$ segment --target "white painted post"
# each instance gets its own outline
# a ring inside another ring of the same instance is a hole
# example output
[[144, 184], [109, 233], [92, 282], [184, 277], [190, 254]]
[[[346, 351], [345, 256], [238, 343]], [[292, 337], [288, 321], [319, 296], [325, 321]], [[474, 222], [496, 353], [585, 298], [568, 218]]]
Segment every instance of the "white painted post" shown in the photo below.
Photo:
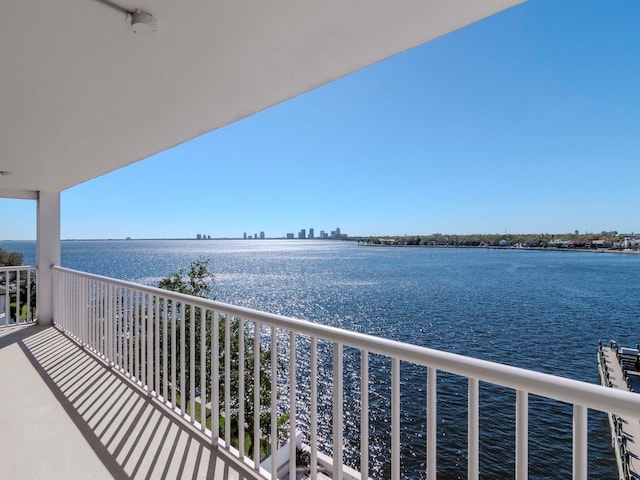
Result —
[[343, 480], [344, 476], [343, 467], [344, 458], [343, 451], [343, 444], [344, 440], [343, 435], [343, 413], [344, 403], [343, 390], [344, 386], [343, 373], [343, 345], [339, 343], [334, 343], [333, 346], [333, 467], [332, 478], [335, 480]]
[[[261, 339], [260, 335], [261, 327], [259, 321], [254, 321], [254, 404], [254, 430], [253, 434], [255, 439], [261, 439], [260, 420], [260, 404], [261, 398], [260, 394], [261, 386]], [[254, 447], [253, 458], [256, 471], [260, 471], [260, 441], [255, 440], [254, 443]]]
[[296, 337], [294, 331], [290, 331], [289, 351], [290, 355], [289, 364], [289, 398], [290, 402], [289, 407], [290, 413], [289, 424], [289, 480], [295, 480], [296, 478], [296, 398]]
[[368, 369], [369, 371], [368, 352], [362, 349], [361, 354], [361, 414], [360, 423], [361, 421], [360, 434], [361, 464], [360, 466], [361, 472], [361, 478], [365, 479], [369, 478], [369, 376]]
[[153, 325], [156, 320], [154, 314], [154, 296], [148, 293], [147, 298], [146, 312], [147, 318], [147, 376], [146, 380], [147, 386], [147, 394], [151, 395], [154, 390], [154, 325]]
[[225, 313], [225, 321], [224, 326], [225, 330], [224, 349], [224, 401], [225, 421], [224, 438], [225, 448], [229, 449], [231, 445], [231, 395], [230, 391], [231, 377], [231, 344], [230, 340], [231, 332], [230, 324], [231, 320], [231, 315]]
[[517, 389], [516, 400], [516, 480], [526, 480], [528, 477], [528, 393]]
[[271, 426], [270, 439], [271, 447], [270, 451], [271, 465], [271, 479], [273, 480], [277, 479], [277, 466], [276, 461], [278, 445], [277, 418], [278, 369], [277, 360], [277, 332], [276, 327], [272, 325], [271, 330], [271, 395], [270, 404]]
[[237, 355], [238, 359], [238, 449], [240, 459], [243, 459], [245, 455], [245, 393], [245, 358], [244, 317], [240, 316], [237, 320], [238, 324], [238, 351]]
[[[188, 391], [189, 397], [189, 417], [192, 424], [196, 421], [195, 408], [195, 346], [196, 342], [195, 329], [195, 313], [196, 306], [192, 304], [189, 308], [189, 350], [190, 354], [189, 365], [189, 387]], [[186, 307], [185, 309], [185, 317], [186, 315]]]
[[20, 322], [22, 309], [21, 298], [20, 294], [21, 290], [20, 286], [21, 280], [20, 275], [21, 273], [20, 269], [16, 269], [15, 274], [16, 272], [16, 309], [15, 316], [16, 314], [15, 322], [17, 326]]
[[36, 252], [37, 274], [37, 319], [40, 324], [50, 325], [54, 323], [53, 298], [53, 273], [50, 267], [60, 264], [60, 192], [42, 192], [38, 192], [37, 206], [37, 237]]
[[587, 480], [587, 460], [588, 420], [587, 408], [581, 405], [574, 404], [573, 413], [573, 480]]
[[391, 450], [391, 478], [395, 480], [400, 480], [400, 454], [401, 450], [400, 445], [400, 361], [396, 358], [392, 358], [391, 381], [391, 427], [392, 431]]
[[212, 310], [211, 343], [211, 380], [212, 386], [211, 390], [212, 420], [212, 441], [215, 448], [218, 446], [219, 434], [220, 404], [219, 400], [220, 372], [220, 357], [219, 353], [220, 351], [219, 338], [220, 314], [217, 310]]
[[[206, 309], [200, 308], [200, 405], [201, 415], [200, 419], [201, 427], [201, 431], [205, 433], [206, 427], [206, 416], [207, 410], [206, 406], [207, 402], [207, 394], [206, 375], [207, 371], [206, 366], [206, 333], [207, 311]], [[159, 318], [156, 314], [156, 326], [159, 322]], [[158, 385], [158, 391], [161, 389]], [[157, 306], [158, 301], [156, 303]]]
[[437, 387], [437, 370], [433, 367], [428, 367], [427, 370], [427, 480], [436, 480], [437, 476]]
[[468, 479], [477, 480], [479, 477], [479, 380], [470, 377], [468, 380]]
[[311, 420], [310, 433], [311, 459], [311, 470], [310, 474], [311, 480], [317, 480], [318, 473], [317, 458], [318, 440], [317, 442], [318, 432], [318, 420], [317, 416], [318, 406], [318, 390], [317, 386], [318, 380], [317, 343], [317, 337], [311, 337], [311, 405], [310, 416]]

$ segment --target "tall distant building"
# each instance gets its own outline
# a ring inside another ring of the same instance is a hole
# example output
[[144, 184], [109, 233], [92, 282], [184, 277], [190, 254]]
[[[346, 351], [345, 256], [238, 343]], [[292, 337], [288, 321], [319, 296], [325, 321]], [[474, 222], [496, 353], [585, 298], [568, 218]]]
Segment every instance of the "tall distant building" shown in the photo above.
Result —
[[301, 239], [306, 239], [306, 229], [301, 229], [298, 235], [298, 238]]
[[247, 239], [247, 234], [245, 231], [244, 234], [243, 238], [246, 239]]
[[260, 234], [260, 239], [264, 239], [265, 238], [265, 234], [264, 231], [261, 231]]
[[308, 238], [310, 239], [314, 239], [314, 228], [310, 228], [309, 231], [309, 236]]
[[320, 238], [323, 239], [328, 238], [328, 234], [323, 230], [321, 230], [320, 233]]

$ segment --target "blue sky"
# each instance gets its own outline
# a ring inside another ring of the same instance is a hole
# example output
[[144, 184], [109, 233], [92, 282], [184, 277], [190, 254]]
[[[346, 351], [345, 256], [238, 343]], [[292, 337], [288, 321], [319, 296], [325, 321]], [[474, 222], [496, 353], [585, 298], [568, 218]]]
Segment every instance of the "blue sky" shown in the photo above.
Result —
[[[218, 238], [265, 232], [267, 236], [278, 237], [301, 229], [332, 230], [337, 226], [350, 235], [391, 235], [443, 233], [550, 233], [611, 230], [639, 232], [640, 123], [640, 1], [611, 1], [533, 0], [165, 152], [62, 193], [62, 238], [116, 238], [191, 237], [201, 232]], [[15, 200], [0, 200], [3, 219], [0, 239], [35, 239], [35, 203]]]

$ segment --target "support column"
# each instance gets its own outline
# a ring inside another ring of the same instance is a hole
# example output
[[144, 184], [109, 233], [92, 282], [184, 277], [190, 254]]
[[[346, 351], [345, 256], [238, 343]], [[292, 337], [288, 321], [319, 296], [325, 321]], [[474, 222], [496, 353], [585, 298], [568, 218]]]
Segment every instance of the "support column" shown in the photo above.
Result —
[[37, 313], [38, 323], [48, 325], [53, 324], [53, 277], [51, 266], [60, 264], [61, 255], [60, 240], [60, 192], [45, 192], [39, 191], [37, 205], [37, 239], [36, 252], [37, 274]]

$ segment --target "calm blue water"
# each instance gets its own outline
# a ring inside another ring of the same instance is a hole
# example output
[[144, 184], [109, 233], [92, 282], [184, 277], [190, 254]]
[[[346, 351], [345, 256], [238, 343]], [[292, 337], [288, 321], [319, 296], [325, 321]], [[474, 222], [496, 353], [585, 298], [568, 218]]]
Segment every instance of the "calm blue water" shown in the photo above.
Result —
[[[198, 258], [207, 258], [216, 276], [215, 293], [217, 300], [358, 331], [596, 383], [598, 379], [595, 360], [598, 340], [616, 339], [625, 346], [638, 344], [637, 317], [640, 307], [640, 256], [588, 253], [505, 250], [366, 247], [350, 242], [312, 241], [79, 241], [62, 243], [62, 266], [153, 285], [162, 277]], [[571, 410], [566, 405], [530, 397], [530, 478], [569, 478], [571, 474]], [[514, 394], [496, 386], [481, 384], [481, 436], [481, 469], [483, 478], [513, 478]], [[441, 373], [438, 386], [439, 468], [442, 478], [466, 478], [466, 381]], [[402, 364], [402, 442], [424, 452], [425, 371]], [[590, 412], [590, 478], [615, 478], [615, 464], [609, 445], [609, 432], [604, 414]], [[385, 358], [371, 357], [371, 406], [389, 410], [388, 374], [391, 365]], [[379, 477], [388, 477], [387, 415], [371, 419], [373, 435], [379, 435], [380, 442], [374, 441], [372, 467]], [[346, 435], [347, 461], [357, 467], [357, 405], [347, 405]], [[25, 253], [25, 263], [35, 263], [33, 242], [1, 242], [0, 247]], [[406, 478], [424, 478], [420, 472], [425, 460], [423, 453], [402, 468]], [[347, 350], [346, 390], [359, 390], [347, 380], [357, 372], [359, 359]], [[329, 409], [320, 420], [330, 434], [330, 413]], [[330, 380], [325, 374], [320, 381], [325, 387]]]

